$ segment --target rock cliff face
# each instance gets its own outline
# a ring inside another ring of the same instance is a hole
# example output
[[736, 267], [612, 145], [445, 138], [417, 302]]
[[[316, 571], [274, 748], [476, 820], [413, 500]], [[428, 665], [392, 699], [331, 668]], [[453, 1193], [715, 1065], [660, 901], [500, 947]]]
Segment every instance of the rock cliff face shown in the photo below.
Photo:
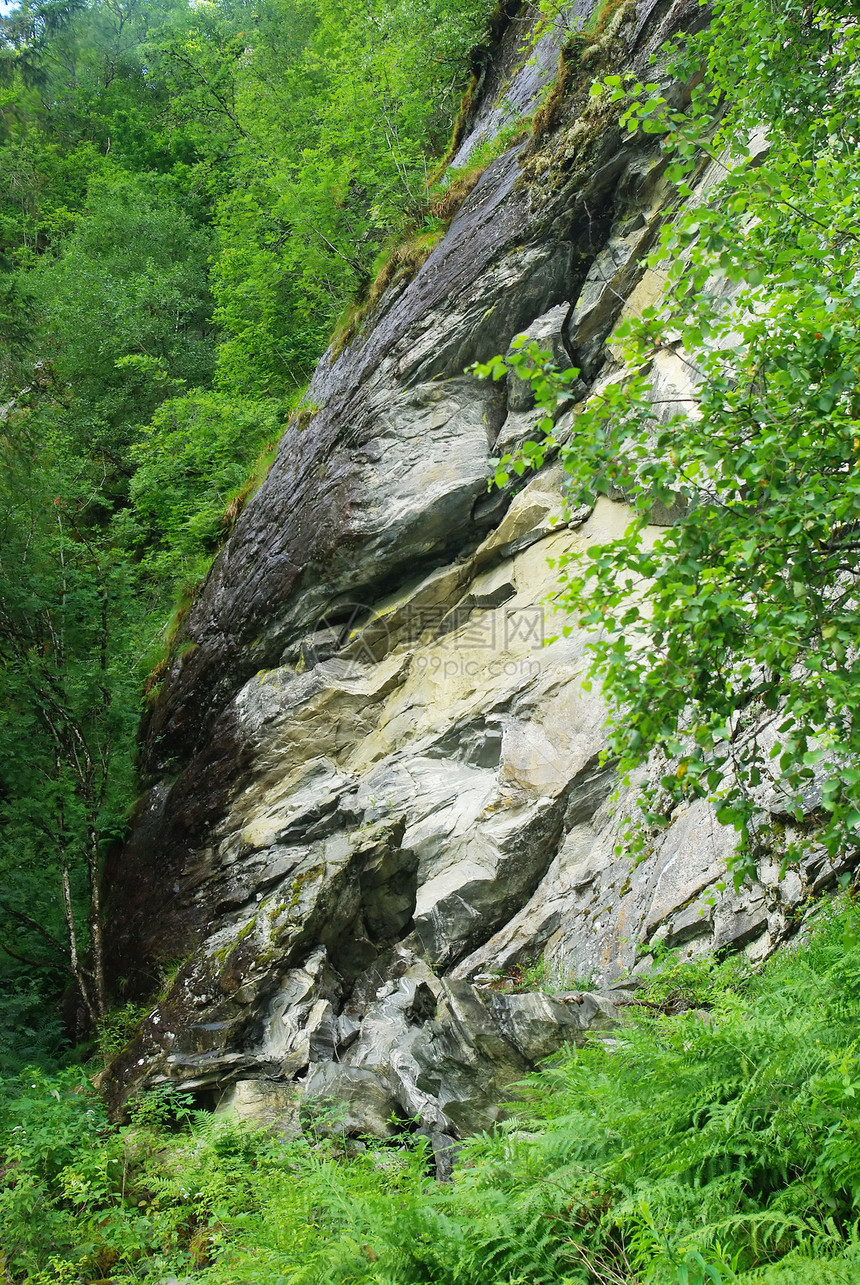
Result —
[[[283, 1117], [291, 1095], [340, 1101], [346, 1130], [385, 1134], [396, 1117], [417, 1119], [436, 1141], [441, 1168], [450, 1138], [496, 1119], [507, 1083], [588, 1027], [611, 1027], [629, 975], [660, 940], [698, 950], [732, 946], [763, 955], [778, 941], [797, 906], [836, 875], [821, 859], [781, 878], [777, 861], [763, 862], [759, 882], [735, 896], [725, 885], [725, 858], [733, 842], [703, 803], [679, 810], [640, 865], [615, 854], [628, 800], [602, 759], [604, 711], [598, 694], [582, 689], [585, 635], [562, 636], [549, 560], [600, 540], [626, 523], [624, 505], [607, 500], [563, 520], [563, 474], [553, 463], [509, 493], [488, 493], [489, 460], [528, 435], [533, 417], [527, 387], [484, 383], [462, 373], [526, 331], [582, 371], [582, 394], [619, 373], [606, 340], [619, 316], [659, 297], [662, 280], [643, 261], [673, 204], [654, 139], [622, 135], [610, 108], [586, 93], [594, 73], [628, 68], [640, 75], [667, 36], [701, 18], [697, 0], [624, 0], [599, 14], [598, 35], [568, 44], [559, 76], [567, 92], [544, 134], [516, 145], [490, 165], [413, 281], [390, 292], [342, 355], [323, 359], [306, 401], [319, 409], [289, 427], [267, 482], [249, 504], [197, 599], [147, 730], [143, 761], [153, 785], [111, 885], [113, 970], [139, 996], [150, 992], [164, 966], [182, 961], [174, 980], [104, 1079], [117, 1106], [137, 1088], [166, 1080], [208, 1092], [246, 1112]], [[531, 112], [552, 82], [569, 31], [591, 17], [592, 0], [579, 0], [528, 61], [522, 53], [528, 24], [513, 18], [490, 67], [457, 158], [459, 163], [515, 113]], [[559, 987], [555, 996], [511, 990], [510, 978], [535, 962]], [[686, 369], [669, 348], [655, 359], [661, 386], [683, 389]], [[693, 201], [705, 200], [715, 172], [701, 172]]]

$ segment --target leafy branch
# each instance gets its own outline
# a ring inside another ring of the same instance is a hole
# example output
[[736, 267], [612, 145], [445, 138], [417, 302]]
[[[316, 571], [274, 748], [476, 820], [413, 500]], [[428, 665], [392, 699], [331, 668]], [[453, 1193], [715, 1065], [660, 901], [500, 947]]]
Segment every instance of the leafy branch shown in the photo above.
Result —
[[[631, 523], [622, 538], [559, 559], [563, 603], [590, 632], [591, 675], [602, 683], [611, 708], [611, 752], [629, 773], [657, 750], [668, 767], [658, 784], [673, 803], [705, 796], [741, 838], [733, 869], [736, 883], [754, 874], [758, 836], [774, 796], [799, 826], [811, 810], [819, 818], [816, 837], [832, 855], [856, 849], [860, 828], [860, 669], [855, 648], [860, 615], [860, 466], [860, 246], [850, 227], [860, 223], [860, 167], [855, 140], [860, 35], [837, 0], [809, 15], [798, 3], [762, 13], [740, 0], [723, 0], [711, 30], [675, 50], [674, 76], [698, 84], [688, 113], [670, 110], [659, 86], [608, 77], [591, 91], [627, 101], [627, 128], [661, 135], [682, 205], [647, 262], [667, 273], [664, 300], [617, 326], [612, 342], [626, 363], [600, 379], [591, 397], [560, 422], [579, 371], [558, 369], [535, 345], [516, 341], [511, 354], [476, 367], [476, 374], [499, 379], [511, 373], [532, 383], [540, 415], [537, 438], [496, 464], [497, 485], [557, 454], [567, 471], [571, 507], [621, 492], [631, 506]], [[680, 514], [661, 535], [647, 528], [655, 501]], [[706, 204], [695, 185], [703, 158], [713, 161]], [[767, 164], [750, 141], [754, 125], [767, 131]], [[642, 813], [653, 823], [664, 823], [645, 794]], [[788, 59], [804, 27], [805, 57]], [[740, 52], [735, 32], [741, 24], [749, 43]], [[755, 58], [759, 78], [743, 79]]]

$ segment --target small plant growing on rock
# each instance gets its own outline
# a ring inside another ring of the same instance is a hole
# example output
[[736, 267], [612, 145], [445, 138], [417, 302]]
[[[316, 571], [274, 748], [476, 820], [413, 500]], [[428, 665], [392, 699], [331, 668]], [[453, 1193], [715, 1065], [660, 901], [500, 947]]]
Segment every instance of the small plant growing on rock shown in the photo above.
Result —
[[139, 1023], [148, 1011], [146, 1007], [132, 1002], [129, 1002], [108, 1012], [98, 1024], [96, 1039], [97, 1056], [105, 1066], [124, 1048], [135, 1032]]
[[540, 991], [547, 989], [550, 985], [550, 977], [547, 962], [543, 956], [537, 956], [529, 962], [525, 962], [515, 965], [510, 974], [512, 984], [512, 990], [517, 993]]

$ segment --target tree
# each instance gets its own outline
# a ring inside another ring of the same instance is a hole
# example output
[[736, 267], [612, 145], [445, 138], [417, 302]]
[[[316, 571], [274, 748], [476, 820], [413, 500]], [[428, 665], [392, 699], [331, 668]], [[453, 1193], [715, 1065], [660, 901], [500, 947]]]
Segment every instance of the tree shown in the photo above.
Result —
[[35, 465], [6, 437], [0, 474], [3, 508], [0, 568], [0, 861], [3, 891], [0, 900], [0, 945], [9, 956], [40, 967], [63, 970], [74, 980], [91, 1022], [103, 1017], [107, 1003], [102, 935], [101, 869], [105, 846], [123, 833], [131, 786], [130, 764], [126, 756], [138, 709], [133, 657], [135, 608], [131, 570], [115, 552], [99, 544], [86, 526], [87, 496], [77, 495], [67, 467], [40, 443], [47, 464]]
[[115, 463], [128, 467], [125, 446], [161, 401], [179, 387], [208, 382], [214, 359], [214, 338], [209, 322], [210, 303], [207, 279], [208, 232], [172, 197], [171, 184], [152, 175], [145, 180], [119, 172], [94, 179], [89, 186], [87, 210], [54, 259], [45, 257], [28, 276], [41, 325], [40, 351], [51, 362], [56, 379], [69, 389], [90, 451], [96, 437]]
[[[660, 783], [643, 796], [646, 827], [659, 828], [682, 797], [707, 796], [716, 803], [718, 819], [737, 828], [742, 842], [733, 868], [737, 882], [754, 873], [768, 795], [802, 823], [814, 803], [815, 837], [833, 853], [855, 850], [860, 832], [860, 562], [860, 73], [860, 28], [853, 5], [835, 0], [813, 6], [798, 0], [772, 7], [740, 0], [717, 0], [711, 28], [674, 51], [673, 75], [697, 86], [689, 113], [671, 110], [659, 85], [630, 84], [612, 76], [591, 91], [625, 104], [626, 128], [662, 135], [680, 198], [692, 197], [692, 172], [705, 156], [723, 173], [706, 206], [688, 207], [665, 229], [649, 264], [669, 272], [664, 301], [618, 327], [614, 340], [625, 347], [626, 375], [604, 383], [574, 418], [570, 442], [554, 436], [555, 407], [576, 372], [557, 372], [535, 348], [523, 347], [508, 364], [536, 383], [546, 438], [499, 462], [500, 483], [557, 449], [569, 474], [572, 504], [621, 489], [633, 505], [633, 519], [624, 537], [561, 563], [562, 600], [596, 636], [590, 643], [593, 673], [602, 682], [612, 710], [611, 746], [625, 772], [656, 750], [666, 763]], [[675, 351], [690, 385], [668, 406], [649, 376], [656, 353]], [[678, 521], [650, 545], [643, 533], [654, 500], [683, 507]], [[497, 358], [480, 372], [500, 377], [507, 364]], [[765, 159], [749, 143], [766, 130]]]
[[130, 485], [130, 507], [117, 514], [114, 527], [126, 545], [140, 548], [141, 569], [159, 585], [194, 586], [206, 570], [230, 523], [230, 504], [238, 513], [258, 456], [265, 450], [272, 455], [283, 430], [277, 404], [198, 391], [194, 395], [168, 400], [159, 407], [131, 454], [136, 469]]
[[220, 200], [216, 222], [219, 252], [212, 268], [217, 320], [226, 334], [219, 352], [219, 380], [224, 387], [254, 396], [275, 396], [304, 383], [325, 346], [336, 318], [373, 279], [380, 254], [421, 225], [427, 212], [427, 173], [445, 145], [467, 73], [467, 51], [482, 36], [491, 7], [487, 0], [456, 4], [449, 0], [420, 4], [405, 0], [382, 6], [370, 0], [348, 7], [326, 0], [271, 0], [244, 29], [244, 57], [235, 70], [235, 111], [245, 133], [235, 147], [236, 181]]

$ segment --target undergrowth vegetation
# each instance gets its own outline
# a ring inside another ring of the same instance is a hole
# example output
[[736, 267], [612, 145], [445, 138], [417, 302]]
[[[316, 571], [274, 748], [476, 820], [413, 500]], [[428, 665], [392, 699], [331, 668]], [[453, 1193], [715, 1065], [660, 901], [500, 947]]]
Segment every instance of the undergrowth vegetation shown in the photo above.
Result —
[[233, 1118], [191, 1111], [189, 1098], [166, 1087], [139, 1099], [126, 1126], [112, 1128], [80, 1068], [51, 1077], [34, 1070], [6, 1083], [0, 1099], [0, 1143], [5, 1178], [0, 1198], [0, 1235], [7, 1281], [32, 1285], [109, 1281], [128, 1285], [173, 1274], [201, 1285], [587, 1285], [848, 1285], [860, 1276], [860, 1050], [860, 906], [848, 898], [811, 914], [793, 947], [757, 970], [743, 957], [685, 963], [669, 957], [627, 1008], [616, 1032], [565, 1052], [519, 1087], [508, 1124], [464, 1143], [450, 1185], [434, 1181], [426, 1138], [405, 1133], [385, 1143], [340, 1137], [336, 1112], [292, 1139], [243, 1127]]

